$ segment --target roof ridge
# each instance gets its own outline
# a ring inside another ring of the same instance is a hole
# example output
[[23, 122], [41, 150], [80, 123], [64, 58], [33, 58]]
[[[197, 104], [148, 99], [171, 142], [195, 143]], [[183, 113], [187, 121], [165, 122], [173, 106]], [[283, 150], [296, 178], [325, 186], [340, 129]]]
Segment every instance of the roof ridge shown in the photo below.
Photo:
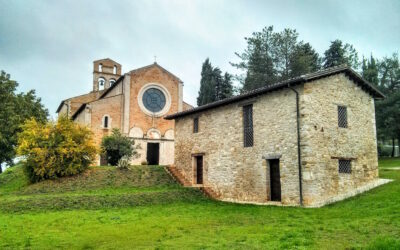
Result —
[[139, 71], [155, 66], [161, 69], [166, 72], [166, 73], [171, 75], [175, 78], [181, 82], [183, 82], [180, 78], [175, 75], [160, 65], [156, 62], [153, 63], [139, 68], [134, 69], [129, 71], [128, 73], [134, 73], [138, 71]]
[[317, 79], [321, 77], [325, 77], [342, 72], [346, 72], [355, 77], [366, 86], [370, 90], [372, 89], [375, 95], [372, 96], [377, 97], [384, 98], [384, 95], [370, 83], [361, 77], [358, 73], [353, 70], [346, 64], [343, 64], [336, 66], [305, 74], [274, 83], [243, 93], [239, 95], [209, 103], [189, 110], [179, 112], [166, 116], [165, 119], [173, 119], [182, 116], [198, 112], [220, 106], [226, 104], [232, 103], [240, 100], [256, 96], [262, 94], [287, 86], [291, 84], [296, 84], [302, 82], [312, 81]]

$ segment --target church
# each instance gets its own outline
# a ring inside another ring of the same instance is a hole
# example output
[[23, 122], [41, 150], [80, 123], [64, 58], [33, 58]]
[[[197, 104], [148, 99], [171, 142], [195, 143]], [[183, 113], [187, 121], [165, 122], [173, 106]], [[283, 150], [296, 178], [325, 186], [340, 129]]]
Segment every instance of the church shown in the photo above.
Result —
[[[108, 58], [93, 61], [93, 90], [89, 93], [69, 98], [62, 101], [57, 109], [58, 115], [66, 115], [78, 123], [87, 126], [93, 131], [96, 144], [100, 145], [103, 137], [110, 134], [112, 129], [117, 128], [125, 135], [133, 139], [140, 147], [139, 152], [140, 156], [132, 160], [131, 164], [140, 164], [145, 162], [150, 165], [169, 165], [174, 163], [174, 121], [164, 119], [165, 116], [191, 109], [191, 105], [183, 101], [183, 82], [176, 76], [156, 63], [132, 70], [122, 75], [122, 65], [112, 60]], [[107, 164], [99, 154], [97, 164]]]

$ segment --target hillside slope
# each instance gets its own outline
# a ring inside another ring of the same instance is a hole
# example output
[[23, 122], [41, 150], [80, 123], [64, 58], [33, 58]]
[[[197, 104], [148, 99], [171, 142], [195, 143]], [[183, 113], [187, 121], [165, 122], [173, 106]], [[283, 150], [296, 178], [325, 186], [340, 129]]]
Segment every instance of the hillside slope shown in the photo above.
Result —
[[85, 172], [77, 176], [45, 181], [33, 184], [29, 184], [21, 166], [17, 166], [9, 169], [0, 176], [0, 211], [7, 211], [45, 210], [52, 209], [96, 209], [101, 208], [134, 206], [148, 204], [162, 204], [179, 201], [193, 201], [204, 198], [197, 190], [185, 189], [175, 182], [165, 171], [162, 167], [156, 166], [133, 166], [126, 170], [119, 170], [114, 167], [92, 167]]

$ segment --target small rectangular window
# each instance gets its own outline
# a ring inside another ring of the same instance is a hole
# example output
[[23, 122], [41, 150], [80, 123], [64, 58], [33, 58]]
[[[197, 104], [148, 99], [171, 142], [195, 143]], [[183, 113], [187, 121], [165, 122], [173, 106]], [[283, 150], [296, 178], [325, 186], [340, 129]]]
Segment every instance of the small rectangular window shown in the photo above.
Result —
[[104, 118], [104, 122], [103, 126], [104, 128], [108, 128], [108, 118], [109, 120], [108, 116], [105, 116]]
[[199, 127], [199, 118], [197, 117], [193, 119], [193, 133], [198, 133]]
[[347, 114], [347, 107], [345, 106], [338, 106], [338, 126], [342, 128], [346, 128], [348, 127]]
[[348, 173], [350, 174], [352, 170], [351, 169], [351, 160], [347, 160], [339, 159], [338, 162], [338, 167], [339, 173]]
[[253, 105], [251, 104], [249, 105], [243, 106], [243, 119], [244, 139], [244, 147], [252, 147], [254, 143], [253, 132]]

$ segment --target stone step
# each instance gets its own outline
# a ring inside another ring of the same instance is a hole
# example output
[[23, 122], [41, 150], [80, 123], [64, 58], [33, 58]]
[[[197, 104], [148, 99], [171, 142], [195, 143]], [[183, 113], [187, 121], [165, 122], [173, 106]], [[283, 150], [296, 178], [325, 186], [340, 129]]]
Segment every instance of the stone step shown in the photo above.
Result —
[[171, 166], [168, 166], [165, 168], [168, 173], [179, 183], [184, 186], [191, 186], [191, 184], [176, 168]]
[[170, 176], [176, 181], [182, 185], [186, 187], [190, 187], [195, 188], [200, 190], [203, 194], [212, 199], [217, 199], [218, 196], [211, 188], [202, 186], [196, 187], [198, 186], [193, 186], [180, 172], [179, 170], [172, 166], [169, 166], [165, 167], [165, 169]]
[[208, 197], [212, 199], [217, 199], [218, 196], [211, 188], [207, 187], [201, 187], [200, 190]]

